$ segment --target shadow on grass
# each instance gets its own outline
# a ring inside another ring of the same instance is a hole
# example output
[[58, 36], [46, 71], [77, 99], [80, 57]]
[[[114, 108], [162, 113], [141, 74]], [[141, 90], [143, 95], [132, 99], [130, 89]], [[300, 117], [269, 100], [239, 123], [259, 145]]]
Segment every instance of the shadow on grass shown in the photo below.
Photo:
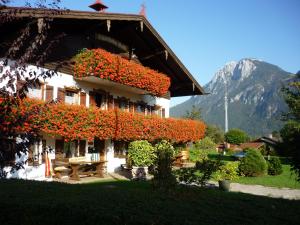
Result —
[[190, 186], [180, 186], [171, 192], [167, 193], [153, 190], [150, 182], [117, 181], [105, 181], [81, 184], [68, 184], [56, 182], [42, 182], [15, 180], [0, 180], [0, 197], [1, 201], [0, 224], [20, 224], [24, 225], [31, 224], [70, 224], [74, 225], [85, 224], [175, 224], [212, 224], [216, 225], [227, 224], [235, 225], [246, 224], [258, 224], [262, 220], [264, 225], [271, 224], [297, 224], [300, 220], [300, 201], [292, 201], [239, 193], [228, 193], [217, 190], [206, 189]]

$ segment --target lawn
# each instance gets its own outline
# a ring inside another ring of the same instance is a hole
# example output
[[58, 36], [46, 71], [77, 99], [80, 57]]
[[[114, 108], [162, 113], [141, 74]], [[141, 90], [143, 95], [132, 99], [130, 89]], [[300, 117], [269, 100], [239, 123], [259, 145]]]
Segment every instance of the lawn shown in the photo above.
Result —
[[[281, 175], [273, 176], [268, 175], [259, 177], [240, 177], [239, 179], [232, 181], [234, 182], [243, 184], [247, 184], [260, 185], [273, 187], [284, 188], [300, 189], [300, 182], [298, 182], [297, 183], [295, 174], [292, 174], [290, 170], [291, 167], [288, 163], [288, 159], [283, 157], [280, 158], [283, 168], [283, 172]], [[215, 151], [209, 151], [208, 154], [209, 159], [214, 160], [220, 159], [224, 162], [235, 161], [234, 157], [230, 154], [226, 155], [221, 155], [219, 154]], [[196, 157], [197, 152], [192, 152], [191, 157], [192, 161], [196, 161], [197, 159], [197, 155]]]
[[58, 224], [64, 225], [103, 224], [107, 225], [114, 224], [168, 224], [173, 225], [212, 224], [216, 225], [221, 224], [239, 225], [252, 224], [273, 224], [297, 224], [300, 220], [300, 201], [284, 200], [238, 193], [228, 193], [217, 190], [211, 190], [192, 187], [181, 187], [168, 194], [152, 190], [150, 183], [124, 181], [71, 185], [66, 184], [15, 180], [0, 180], [0, 199], [1, 204], [0, 225], [19, 224], [51, 225]]
[[233, 181], [235, 182], [245, 184], [255, 184], [259, 185], [276, 187], [283, 188], [283, 187], [295, 189], [300, 189], [300, 182], [297, 182], [294, 174], [291, 174], [290, 169], [290, 165], [283, 165], [283, 173], [279, 175], [275, 176], [265, 175], [267, 176], [257, 177], [241, 177], [237, 180]]

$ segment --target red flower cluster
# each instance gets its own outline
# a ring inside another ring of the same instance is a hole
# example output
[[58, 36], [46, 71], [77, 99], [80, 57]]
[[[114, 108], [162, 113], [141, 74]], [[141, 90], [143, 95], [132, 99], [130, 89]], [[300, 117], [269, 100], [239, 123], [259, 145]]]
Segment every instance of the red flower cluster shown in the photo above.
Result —
[[158, 72], [131, 61], [125, 59], [120, 56], [110, 53], [102, 49], [93, 49], [89, 50], [84, 50], [76, 56], [75, 60], [74, 73], [75, 77], [95, 76], [100, 78], [109, 80], [130, 86], [146, 90], [152, 94], [156, 96], [161, 96], [167, 93], [170, 86], [170, 78], [164, 74]]
[[68, 105], [60, 103], [51, 105], [46, 105], [42, 102], [30, 99], [26, 99], [20, 108], [23, 110], [35, 108], [38, 105], [43, 108], [40, 113], [26, 123], [34, 127], [39, 126], [41, 131], [53, 136], [59, 135], [68, 140], [87, 139], [92, 140], [96, 137], [103, 139], [126, 140], [128, 141], [145, 139], [151, 141], [161, 139], [166, 139], [175, 142], [182, 142], [195, 141], [203, 138], [206, 126], [203, 122], [190, 120], [169, 118], [160, 118], [156, 116], [145, 116], [141, 114], [137, 114], [116, 110], [102, 110], [95, 107], [87, 108], [83, 106], [72, 105]]
[[40, 106], [44, 103], [41, 101], [35, 101], [18, 99], [2, 98], [0, 100], [0, 131], [1, 133], [9, 136], [12, 133], [26, 132], [35, 133], [39, 129], [40, 125], [39, 115], [42, 113], [43, 107]]

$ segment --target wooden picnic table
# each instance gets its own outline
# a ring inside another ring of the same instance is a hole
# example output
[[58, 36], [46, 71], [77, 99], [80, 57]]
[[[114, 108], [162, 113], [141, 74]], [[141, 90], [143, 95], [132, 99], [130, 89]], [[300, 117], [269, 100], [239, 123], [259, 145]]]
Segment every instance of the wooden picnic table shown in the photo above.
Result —
[[[80, 172], [79, 170], [82, 166], [89, 165], [95, 165], [96, 167], [95, 176], [98, 177], [103, 178], [104, 176], [104, 171], [105, 167], [104, 166], [107, 161], [78, 161], [76, 162], [69, 162], [71, 169], [71, 173], [69, 176], [69, 177], [71, 180], [75, 180], [79, 181], [80, 180], [80, 176], [79, 175], [83, 174], [87, 174], [84, 172]], [[89, 174], [90, 174], [90, 172], [86, 172]]]

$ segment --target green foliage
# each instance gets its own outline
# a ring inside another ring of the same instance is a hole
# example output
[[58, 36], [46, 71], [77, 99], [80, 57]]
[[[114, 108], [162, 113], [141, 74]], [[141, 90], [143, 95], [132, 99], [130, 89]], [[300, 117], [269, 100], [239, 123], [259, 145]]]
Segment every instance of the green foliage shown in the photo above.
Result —
[[193, 148], [189, 150], [190, 154], [190, 161], [194, 162], [199, 161], [207, 160], [208, 158], [208, 154], [212, 151], [207, 150], [203, 150], [195, 148]]
[[284, 94], [285, 100], [289, 108], [289, 112], [284, 115], [287, 121], [285, 125], [280, 132], [282, 139], [283, 143], [282, 147], [292, 158], [291, 162], [292, 164], [292, 168], [298, 176], [298, 181], [300, 181], [300, 123], [300, 74], [297, 74], [294, 82], [289, 83], [289, 86], [282, 89]]
[[197, 106], [193, 105], [191, 111], [186, 111], [186, 115], [184, 117], [188, 119], [196, 120], [200, 120], [202, 119], [201, 114], [201, 109], [196, 107]]
[[216, 148], [216, 144], [214, 143], [210, 137], [206, 137], [201, 140], [195, 143], [195, 148], [202, 150], [211, 150]]
[[205, 131], [205, 136], [211, 138], [211, 140], [215, 143], [223, 143], [224, 141], [224, 134], [223, 130], [218, 127], [214, 125], [207, 125], [206, 132]]
[[225, 135], [225, 141], [232, 144], [238, 144], [248, 141], [249, 139], [248, 135], [243, 131], [239, 129], [232, 129], [228, 131]]
[[265, 156], [269, 155], [272, 156], [276, 156], [278, 155], [276, 150], [275, 149], [275, 148], [268, 146], [264, 146], [260, 148], [261, 150], [261, 154]]
[[129, 159], [132, 163], [133, 166], [148, 166], [152, 165], [156, 157], [155, 153], [154, 148], [148, 141], [144, 140], [139, 140], [141, 141], [136, 141], [130, 142], [128, 149], [128, 155]]
[[247, 149], [246, 152], [246, 156], [243, 158], [242, 159], [239, 166], [239, 170], [242, 175], [249, 176], [253, 176], [253, 177], [257, 176], [261, 176], [266, 174], [267, 170], [267, 165], [266, 161], [260, 152], [254, 149]]
[[268, 169], [268, 174], [271, 175], [278, 175], [282, 174], [283, 171], [281, 162], [279, 158], [277, 157], [272, 157], [271, 159], [267, 161]]
[[233, 180], [238, 178], [238, 169], [239, 163], [237, 162], [229, 162], [220, 166], [219, 168], [214, 175], [214, 178], [219, 181], [224, 180]]
[[167, 191], [168, 190], [174, 187], [176, 183], [176, 178], [172, 172], [172, 164], [175, 153], [174, 148], [171, 143], [165, 140], [162, 140], [162, 141], [156, 144], [155, 147], [155, 151], [157, 155], [157, 157], [155, 161], [155, 165], [153, 183], [154, 188], [157, 188], [162, 189]]
[[204, 186], [211, 177], [212, 177], [213, 173], [217, 171], [220, 165], [220, 161], [204, 160], [201, 162], [196, 162], [196, 163], [195, 167], [191, 168], [182, 168], [176, 171], [176, 175], [179, 181], [188, 184], [195, 184], [199, 185]]

